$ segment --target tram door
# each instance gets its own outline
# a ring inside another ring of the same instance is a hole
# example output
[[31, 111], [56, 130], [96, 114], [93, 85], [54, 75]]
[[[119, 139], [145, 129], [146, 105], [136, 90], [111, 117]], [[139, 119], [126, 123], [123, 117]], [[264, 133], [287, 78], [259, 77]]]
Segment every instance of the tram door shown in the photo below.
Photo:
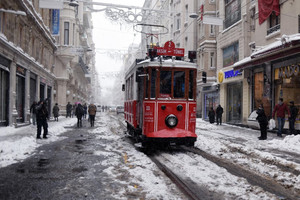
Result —
[[137, 83], [137, 103], [138, 119], [138, 123], [140, 130], [143, 126], [143, 108], [144, 92], [145, 92], [144, 85], [144, 81], [145, 77], [139, 76], [142, 74], [142, 70], [138, 70], [137, 73], [136, 79]]

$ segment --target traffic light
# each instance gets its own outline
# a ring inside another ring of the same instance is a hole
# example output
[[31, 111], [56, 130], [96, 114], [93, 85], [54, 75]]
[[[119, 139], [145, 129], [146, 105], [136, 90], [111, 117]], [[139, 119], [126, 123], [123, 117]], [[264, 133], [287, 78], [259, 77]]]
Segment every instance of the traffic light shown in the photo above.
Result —
[[188, 53], [188, 57], [190, 60], [190, 62], [193, 62], [194, 59], [196, 59], [196, 55], [197, 55], [196, 51], [189, 51]]
[[207, 82], [207, 73], [206, 72], [202, 72], [202, 82], [205, 83]]

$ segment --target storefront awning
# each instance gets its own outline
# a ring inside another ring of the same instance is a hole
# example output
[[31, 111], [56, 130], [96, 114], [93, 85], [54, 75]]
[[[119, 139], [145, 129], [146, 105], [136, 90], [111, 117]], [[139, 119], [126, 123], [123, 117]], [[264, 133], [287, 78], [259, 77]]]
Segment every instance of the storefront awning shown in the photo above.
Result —
[[237, 62], [233, 65], [235, 71], [236, 70], [240, 70], [253, 67], [264, 63], [279, 59], [299, 53], [300, 53], [300, 34], [294, 34], [296, 35], [291, 35], [289, 36], [283, 35], [281, 39], [280, 40], [270, 44], [255, 52], [250, 55], [252, 56], [247, 57], [242, 60]]

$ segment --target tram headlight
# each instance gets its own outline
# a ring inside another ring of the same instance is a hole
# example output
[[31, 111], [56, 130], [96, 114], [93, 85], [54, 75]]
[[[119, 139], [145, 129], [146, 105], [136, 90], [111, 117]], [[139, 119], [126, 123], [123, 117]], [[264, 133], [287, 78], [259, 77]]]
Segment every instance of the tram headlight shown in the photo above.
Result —
[[175, 128], [173, 127], [177, 126], [178, 122], [178, 119], [175, 115], [171, 114], [172, 115], [168, 115], [165, 120], [166, 125], [171, 128]]

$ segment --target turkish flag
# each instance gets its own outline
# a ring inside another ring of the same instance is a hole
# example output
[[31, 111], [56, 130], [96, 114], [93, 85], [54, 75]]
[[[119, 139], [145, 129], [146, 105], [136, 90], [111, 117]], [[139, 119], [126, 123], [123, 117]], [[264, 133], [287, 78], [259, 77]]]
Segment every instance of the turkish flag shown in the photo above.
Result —
[[275, 14], [278, 16], [280, 13], [279, 0], [258, 0], [259, 18], [259, 24], [261, 24], [270, 16], [273, 11], [275, 11]]

